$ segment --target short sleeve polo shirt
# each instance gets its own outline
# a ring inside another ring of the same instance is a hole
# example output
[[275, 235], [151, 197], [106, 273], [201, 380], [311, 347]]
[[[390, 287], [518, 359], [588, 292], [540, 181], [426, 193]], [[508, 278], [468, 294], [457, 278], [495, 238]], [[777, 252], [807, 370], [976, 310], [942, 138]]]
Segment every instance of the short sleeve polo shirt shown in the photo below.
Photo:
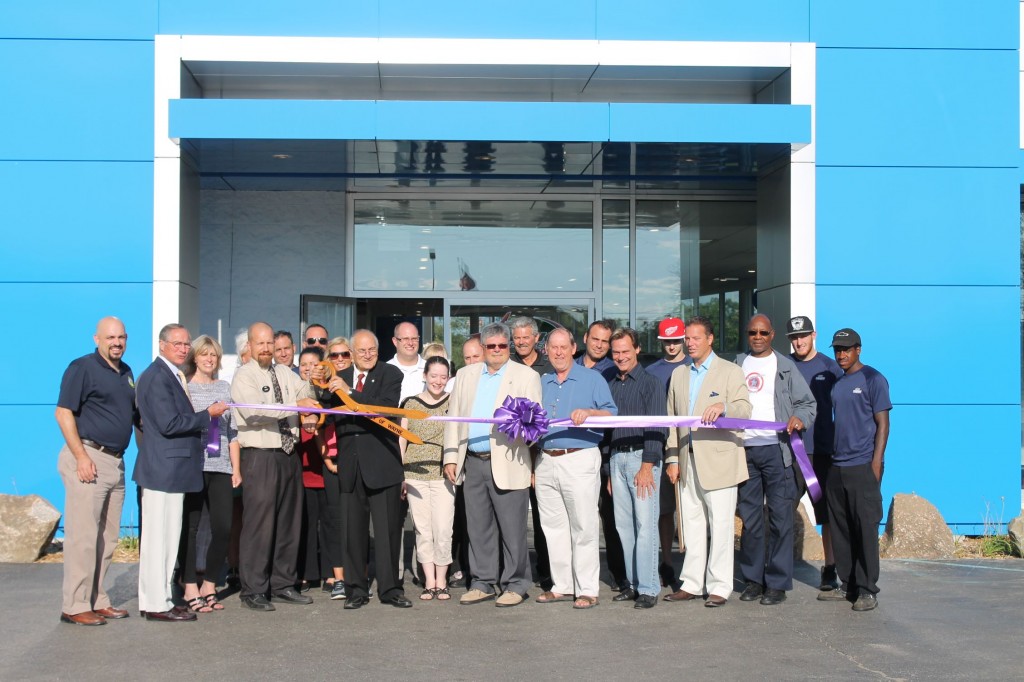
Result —
[[117, 451], [125, 451], [129, 445], [133, 424], [137, 423], [137, 413], [135, 397], [135, 383], [131, 368], [121, 361], [119, 371], [112, 368], [98, 351], [77, 359], [70, 364], [63, 375], [57, 406], [68, 409], [75, 415], [78, 432], [80, 437]]
[[858, 371], [846, 374], [837, 381], [831, 392], [834, 410], [835, 446], [832, 463], [837, 466], [852, 466], [870, 463], [874, 452], [874, 440], [876, 433], [875, 414], [892, 409], [887, 380], [875, 368], [865, 365]]

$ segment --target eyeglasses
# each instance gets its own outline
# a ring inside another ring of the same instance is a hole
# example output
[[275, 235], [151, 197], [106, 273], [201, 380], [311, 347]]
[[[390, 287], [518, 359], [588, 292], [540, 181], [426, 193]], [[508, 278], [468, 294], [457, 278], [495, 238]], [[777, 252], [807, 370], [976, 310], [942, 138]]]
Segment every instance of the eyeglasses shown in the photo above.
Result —
[[371, 348], [369, 349], [357, 349], [354, 351], [357, 355], [369, 357], [378, 354], [378, 348]]
[[332, 352], [328, 354], [328, 357], [332, 359], [343, 358], [347, 358], [345, 359], [351, 358], [351, 353], [348, 351], [342, 351], [340, 352]]
[[187, 349], [191, 348], [192, 343], [188, 342], [179, 342], [165, 341], [163, 342], [171, 345], [175, 348], [180, 350], [183, 349]]
[[509, 343], [493, 343], [491, 344], [485, 344], [484, 347], [488, 350], [504, 350], [509, 348]]
[[748, 330], [748, 336], [753, 337], [757, 336], [766, 337], [770, 336], [774, 332], [763, 330]]
[[420, 340], [420, 337], [416, 336], [414, 337], [396, 337], [396, 340], [402, 343], [417, 342]]
[[328, 341], [328, 337], [311, 337], [305, 339], [307, 345], [322, 344], [326, 344]]

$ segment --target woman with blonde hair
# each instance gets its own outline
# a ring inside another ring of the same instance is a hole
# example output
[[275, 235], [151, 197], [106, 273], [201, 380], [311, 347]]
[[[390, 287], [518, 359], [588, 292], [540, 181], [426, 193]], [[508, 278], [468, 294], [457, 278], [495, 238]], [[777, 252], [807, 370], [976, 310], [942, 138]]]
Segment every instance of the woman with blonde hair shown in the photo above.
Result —
[[[231, 533], [233, 498], [233, 490], [241, 485], [240, 450], [231, 410], [219, 417], [219, 442], [209, 443], [208, 429], [204, 430], [203, 441], [207, 446], [204, 455], [204, 486], [201, 491], [184, 495], [182, 537], [179, 546], [179, 563], [184, 584], [184, 598], [193, 612], [206, 613], [224, 609], [216, 594], [216, 584], [225, 562]], [[198, 413], [217, 401], [230, 402], [230, 386], [227, 381], [218, 379], [223, 353], [221, 346], [215, 339], [203, 334], [194, 340], [185, 363], [186, 370], [189, 375], [188, 388], [193, 407]], [[201, 587], [197, 578], [197, 554], [196, 537], [204, 504], [208, 510], [211, 538], [206, 554], [204, 577]]]

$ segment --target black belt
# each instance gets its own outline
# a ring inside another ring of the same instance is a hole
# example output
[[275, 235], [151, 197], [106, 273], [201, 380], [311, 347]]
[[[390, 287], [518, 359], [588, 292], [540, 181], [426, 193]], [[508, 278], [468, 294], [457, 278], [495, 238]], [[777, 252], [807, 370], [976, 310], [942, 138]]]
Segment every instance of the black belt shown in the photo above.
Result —
[[119, 458], [123, 457], [124, 451], [119, 451], [109, 448], [89, 439], [81, 439], [81, 441], [84, 445], [101, 452]]
[[587, 448], [568, 448], [566, 449], [545, 449], [541, 451], [548, 455], [555, 457], [577, 452]]
[[467, 455], [471, 456], [484, 461], [487, 461], [491, 459], [491, 452], [476, 452], [467, 450]]

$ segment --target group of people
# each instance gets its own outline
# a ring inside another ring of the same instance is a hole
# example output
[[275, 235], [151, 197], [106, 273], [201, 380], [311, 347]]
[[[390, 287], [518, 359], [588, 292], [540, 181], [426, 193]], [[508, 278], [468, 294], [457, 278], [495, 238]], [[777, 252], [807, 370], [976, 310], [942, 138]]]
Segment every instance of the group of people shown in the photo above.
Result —
[[[112, 605], [102, 585], [118, 536], [124, 493], [124, 455], [134, 428], [139, 451], [133, 476], [140, 489], [139, 610], [148, 621], [184, 622], [224, 608], [215, 587], [233, 553], [243, 606], [273, 612], [276, 603], [312, 604], [303, 587], [317, 584], [349, 610], [371, 602], [371, 559], [379, 602], [401, 608], [413, 606], [404, 589], [402, 526], [411, 517], [422, 601], [451, 601], [449, 579], [465, 581], [459, 603], [515, 607], [538, 585], [537, 603], [569, 602], [578, 610], [598, 606], [601, 530], [616, 601], [652, 609], [666, 585], [665, 602], [701, 600], [710, 608], [726, 605], [734, 586], [733, 518], [741, 517], [740, 600], [779, 605], [793, 587], [793, 512], [807, 484], [794, 459], [791, 437], [800, 434], [825, 494], [814, 506], [826, 550], [818, 600], [849, 600], [857, 612], [876, 608], [879, 570], [877, 533], [882, 511], [880, 488], [891, 406], [885, 377], [860, 361], [861, 339], [853, 329], [841, 329], [831, 338], [835, 361], [816, 351], [813, 323], [803, 315], [788, 320], [789, 356], [772, 349], [775, 331], [769, 317], [758, 313], [747, 324], [749, 352], [731, 362], [715, 354], [715, 325], [705, 317], [663, 319], [658, 329], [664, 357], [644, 368], [638, 332], [600, 319], [589, 326], [579, 354], [575, 337], [563, 327], [548, 332], [542, 346], [537, 323], [527, 316], [485, 326], [462, 346], [465, 364], [456, 375], [442, 344], [421, 345], [417, 325], [403, 321], [393, 330], [394, 358], [380, 363], [378, 336], [366, 329], [332, 339], [322, 325], [307, 326], [297, 364], [292, 336], [260, 322], [249, 326], [231, 383], [217, 378], [224, 353], [216, 340], [171, 323], [159, 333], [159, 355], [137, 380], [122, 359], [128, 336], [117, 318], [103, 318], [96, 327], [96, 352], [71, 362], [62, 381], [56, 416], [65, 441], [57, 464], [65, 485], [65, 570], [61, 621], [95, 626], [130, 615]], [[531, 444], [492, 423], [495, 411], [509, 397], [531, 400], [560, 422]], [[678, 576], [671, 561], [677, 504], [684, 557]], [[712, 428], [722, 417], [772, 423], [770, 428]], [[200, 559], [199, 526], [205, 508], [210, 539]], [[689, 425], [667, 427], [647, 417], [690, 417]], [[536, 565], [531, 565], [527, 539], [532, 509]], [[618, 417], [611, 428], [593, 426], [595, 417]], [[183, 586], [184, 606], [172, 596], [176, 576]]]

